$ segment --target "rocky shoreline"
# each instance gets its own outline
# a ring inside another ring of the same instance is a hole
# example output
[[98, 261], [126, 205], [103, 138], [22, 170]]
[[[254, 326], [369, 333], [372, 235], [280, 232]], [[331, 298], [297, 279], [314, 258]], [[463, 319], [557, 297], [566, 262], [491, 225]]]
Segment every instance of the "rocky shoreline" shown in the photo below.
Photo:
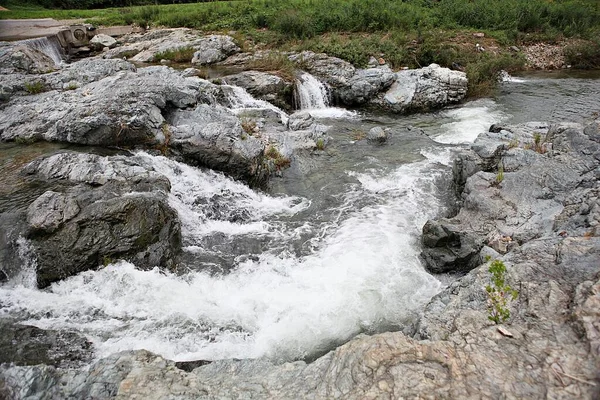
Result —
[[[549, 125], [540, 121], [512, 126], [493, 126], [453, 163], [453, 180], [461, 206], [456, 216], [428, 221], [423, 230], [423, 258], [431, 272], [457, 272], [463, 275], [431, 300], [413, 332], [392, 332], [371, 336], [361, 335], [310, 363], [299, 361], [279, 365], [263, 359], [176, 363], [144, 350], [120, 352], [79, 369], [89, 358], [89, 344], [82, 337], [64, 338], [58, 333], [6, 322], [2, 332], [11, 332], [12, 341], [0, 343], [4, 349], [24, 342], [24, 347], [0, 361], [0, 398], [209, 398], [350, 399], [379, 398], [596, 398], [600, 393], [600, 158], [600, 119], [586, 126], [572, 123]], [[50, 62], [43, 54], [16, 46], [0, 47], [1, 86], [0, 140], [25, 144], [40, 141], [155, 151], [188, 163], [222, 171], [258, 187], [283, 165], [282, 158], [317, 146], [318, 139], [327, 139], [327, 130], [304, 111], [287, 116], [274, 109], [239, 112], [235, 87], [197, 77], [197, 69], [176, 70], [166, 66], [138, 67], [122, 59], [122, 53], [106, 49], [104, 57], [83, 60], [47, 73]], [[182, 242], [177, 212], [167, 204], [170, 182], [135, 155], [98, 155], [61, 149], [27, 163], [18, 173], [38, 186], [31, 200], [0, 213], [0, 232], [4, 281], [18, 276], [21, 261], [16, 242], [21, 235], [29, 239], [37, 256], [36, 280], [39, 287], [120, 258], [131, 260], [139, 267], [174, 269]], [[464, 74], [435, 66], [395, 73], [381, 65], [359, 71], [341, 59], [309, 53], [289, 56], [301, 60], [302, 69], [326, 82], [338, 104], [372, 107], [398, 113], [429, 110], [462, 100], [467, 90]], [[126, 38], [120, 47], [148, 57], [184, 46], [196, 46], [194, 58], [208, 63], [246, 60], [223, 38], [200, 38], [188, 30], [168, 30]], [[507, 282], [520, 293], [510, 305], [510, 321], [496, 326], [488, 318], [488, 258], [502, 260], [507, 267]], [[256, 72], [228, 79], [257, 93], [258, 88], [273, 87], [261, 95], [276, 102], [271, 96], [281, 91], [280, 76]], [[48, 91], [31, 94], [34, 82], [40, 82]], [[32, 346], [40, 358], [30, 357]]]

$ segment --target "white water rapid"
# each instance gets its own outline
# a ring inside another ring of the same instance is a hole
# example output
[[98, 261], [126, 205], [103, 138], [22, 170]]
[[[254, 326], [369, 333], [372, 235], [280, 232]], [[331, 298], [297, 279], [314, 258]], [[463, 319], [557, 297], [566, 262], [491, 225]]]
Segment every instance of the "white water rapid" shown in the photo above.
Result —
[[[176, 360], [270, 357], [275, 360], [291, 360], [322, 352], [362, 331], [378, 331], [410, 324], [423, 306], [440, 288], [440, 282], [424, 271], [419, 258], [418, 235], [424, 222], [441, 209], [435, 182], [442, 173], [440, 161], [450, 156], [438, 153], [430, 159], [389, 169], [371, 169], [361, 172], [347, 172], [356, 182], [349, 184], [340, 204], [328, 212], [338, 215], [324, 224], [294, 221], [299, 213], [314, 212], [308, 199], [291, 196], [273, 196], [257, 192], [218, 173], [204, 171], [161, 157], [138, 153], [136, 158], [168, 177], [172, 184], [170, 203], [180, 214], [186, 251], [194, 253], [194, 243], [216, 232], [240, 239], [262, 235], [271, 239], [258, 257], [241, 260], [235, 269], [225, 275], [193, 270], [181, 276], [159, 271], [138, 271], [130, 262], [117, 262], [97, 271], [88, 271], [54, 284], [43, 292], [21, 281], [0, 287], [1, 314], [26, 313], [28, 323], [44, 328], [73, 329], [81, 332], [94, 342], [98, 358], [122, 350], [144, 348]], [[293, 242], [305, 231], [313, 231], [314, 252], [300, 256], [282, 246], [268, 244]], [[202, 198], [220, 202], [224, 215], [207, 213]], [[251, 216], [239, 222], [227, 222], [227, 214], [246, 212]]]
[[62, 54], [62, 49], [59, 44], [57, 38], [52, 38], [44, 37], [42, 38], [29, 39], [23, 41], [26, 45], [39, 51], [45, 54], [53, 60], [56, 65], [60, 65], [63, 61]]

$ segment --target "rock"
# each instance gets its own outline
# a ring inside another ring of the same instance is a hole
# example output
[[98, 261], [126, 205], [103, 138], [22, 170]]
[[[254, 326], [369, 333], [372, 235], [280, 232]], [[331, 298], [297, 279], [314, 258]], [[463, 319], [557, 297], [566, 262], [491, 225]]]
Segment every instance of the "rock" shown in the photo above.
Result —
[[288, 128], [293, 131], [305, 130], [308, 129], [315, 124], [315, 121], [311, 114], [307, 111], [299, 111], [290, 115], [288, 121]]
[[463, 99], [467, 91], [467, 82], [466, 73], [455, 71], [433, 64], [422, 69], [400, 71], [395, 74], [395, 80], [387, 92], [372, 100], [369, 104], [397, 113], [429, 111], [449, 104], [456, 103]]
[[254, 71], [245, 71], [240, 73], [227, 76], [222, 79], [225, 83], [241, 87], [247, 90], [253, 97], [270, 102], [276, 106], [285, 109], [291, 109], [292, 105], [293, 89], [293, 83], [286, 81], [280, 77], [269, 73]]
[[230, 36], [220, 35], [211, 35], [198, 41], [194, 46], [196, 50], [192, 59], [192, 64], [197, 65], [205, 65], [212, 64], [225, 59], [229, 56], [240, 51], [240, 48], [235, 44], [234, 40]]
[[[112, 146], [117, 145], [158, 143], [164, 140], [162, 129], [165, 120], [160, 111], [170, 106], [179, 107], [193, 106], [198, 100], [197, 95], [203, 84], [196, 78], [181, 78], [176, 72], [165, 67], [149, 67], [137, 71], [126, 70], [89, 83], [73, 90], [58, 93], [53, 91], [34, 96], [20, 97], [4, 108], [0, 120], [0, 138], [4, 141], [15, 140], [19, 138], [26, 140], [37, 139], [91, 145]], [[112, 71], [127, 68], [123, 61], [111, 60], [110, 67]], [[66, 74], [67, 79], [71, 79], [74, 75]], [[93, 80], [101, 74], [88, 78]], [[62, 82], [62, 78], [58, 77], [57, 82]]]
[[181, 244], [180, 229], [177, 214], [167, 203], [167, 195], [170, 189], [169, 181], [157, 173], [138, 164], [134, 160], [122, 156], [104, 157], [88, 154], [61, 153], [32, 162], [25, 167], [25, 172], [36, 179], [44, 181], [51, 180], [62, 186], [62, 192], [46, 191], [27, 208], [28, 237], [32, 242], [37, 258], [37, 282], [39, 287], [44, 287], [53, 282], [89, 269], [94, 269], [106, 263], [122, 258], [132, 260], [139, 268], [152, 268], [156, 266], [172, 268]]
[[381, 144], [386, 142], [388, 138], [388, 132], [382, 128], [380, 127], [373, 127], [375, 128], [371, 128], [367, 134], [367, 139], [368, 141]]
[[97, 34], [90, 40], [89, 44], [93, 47], [98, 50], [102, 49], [106, 47], [110, 48], [114, 48], [117, 44], [117, 40], [112, 37], [104, 34]]
[[[496, 126], [480, 135], [472, 146], [473, 153], [461, 155], [454, 165], [454, 180], [462, 199], [462, 208], [454, 218], [428, 222], [423, 229], [423, 257], [431, 271], [444, 271], [475, 267], [480, 257], [476, 254], [484, 243], [500, 254], [507, 253], [521, 244], [542, 236], [554, 236], [556, 231], [568, 230], [584, 234], [583, 230], [575, 228], [585, 221], [594, 225], [595, 217], [587, 218], [584, 214], [595, 207], [594, 192], [589, 189], [585, 192], [577, 191], [578, 195], [575, 199], [572, 192], [577, 187], [593, 187], [595, 178], [589, 174], [600, 162], [600, 144], [590, 139], [581, 125], [564, 123], [550, 126], [542, 123], [533, 122], [514, 126]], [[552, 153], [544, 151], [543, 141], [552, 141]], [[503, 165], [503, 180], [498, 182], [498, 166]], [[574, 225], [567, 225], [565, 221], [573, 221]], [[536, 137], [539, 143], [536, 151]]]
[[66, 331], [45, 330], [32, 326], [19, 324], [7, 319], [1, 318], [0, 323], [0, 364], [9, 363], [21, 366], [43, 364], [56, 367], [65, 368], [81, 367], [92, 360], [92, 344], [78, 333]]
[[290, 60], [299, 63], [302, 67], [312, 74], [317, 76], [323, 80], [331, 87], [333, 96], [336, 101], [349, 106], [364, 104], [391, 85], [394, 80], [394, 75], [390, 69], [386, 66], [379, 67], [379, 62], [376, 67], [363, 70], [357, 69], [347, 62], [338, 58], [316, 53], [306, 51], [299, 54], [293, 54], [289, 56]]
[[0, 46], [0, 70], [2, 74], [13, 73], [43, 74], [56, 69], [56, 64], [50, 57], [38, 50], [24, 44], [16, 44], [2, 43]]
[[235, 178], [244, 180], [254, 185], [262, 185], [265, 181], [269, 172], [263, 166], [264, 143], [256, 138], [245, 134], [238, 118], [233, 115], [230, 111], [223, 107], [201, 104], [193, 110], [180, 110], [174, 113], [170, 121], [173, 127], [170, 143], [174, 153], [189, 163], [225, 171]]
[[482, 32], [476, 32], [478, 33], [473, 33], [473, 36], [477, 38], [484, 38], [485, 36], [486, 35]]

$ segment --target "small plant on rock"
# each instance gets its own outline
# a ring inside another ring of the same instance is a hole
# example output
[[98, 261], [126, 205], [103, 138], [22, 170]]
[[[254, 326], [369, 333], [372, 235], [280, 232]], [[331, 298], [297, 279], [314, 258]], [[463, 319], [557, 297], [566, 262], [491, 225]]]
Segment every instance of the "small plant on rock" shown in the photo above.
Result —
[[277, 169], [280, 170], [289, 166], [290, 164], [290, 160], [281, 154], [276, 147], [271, 145], [266, 149], [265, 154], [266, 158], [271, 160]]
[[325, 146], [325, 142], [323, 138], [318, 138], [316, 142], [316, 149], [321, 151], [324, 150]]
[[365, 139], [367, 135], [365, 131], [358, 129], [356, 129], [351, 132], [351, 136], [352, 140], [357, 141], [359, 141]]
[[34, 81], [36, 82], [29, 82], [24, 84], [25, 89], [28, 93], [33, 94], [38, 94], [46, 91], [46, 88], [43, 82], [39, 81]]
[[518, 292], [510, 287], [505, 281], [506, 271], [506, 267], [502, 261], [498, 260], [493, 260], [488, 270], [491, 274], [491, 284], [484, 286], [488, 296], [488, 319], [496, 324], [502, 323], [506, 321], [510, 318], [510, 312], [508, 308], [511, 301], [515, 300], [518, 296]]
[[248, 135], [252, 135], [253, 133], [257, 131], [257, 126], [256, 122], [252, 119], [244, 117], [241, 120], [241, 124], [242, 128]]
[[493, 183], [493, 186], [500, 186], [504, 179], [504, 171], [502, 162], [500, 162], [498, 166], [498, 170], [496, 175], [495, 180]]

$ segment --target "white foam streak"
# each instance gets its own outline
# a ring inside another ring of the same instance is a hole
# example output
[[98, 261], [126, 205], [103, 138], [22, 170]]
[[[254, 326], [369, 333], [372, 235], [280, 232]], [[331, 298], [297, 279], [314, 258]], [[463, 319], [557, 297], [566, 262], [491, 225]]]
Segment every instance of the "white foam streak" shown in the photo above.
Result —
[[[267, 222], [261, 221], [268, 216], [281, 215], [292, 215], [311, 206], [308, 200], [290, 196], [270, 196], [254, 191], [242, 183], [233, 180], [220, 173], [209, 170], [202, 170], [169, 159], [161, 156], [152, 156], [143, 152], [138, 152], [137, 157], [149, 165], [156, 171], [168, 178], [171, 183], [171, 192], [169, 198], [170, 205], [177, 210], [182, 224], [182, 233], [189, 238], [199, 238], [215, 232], [222, 232], [229, 235], [235, 235], [251, 233], [267, 233], [273, 229]], [[248, 217], [241, 223], [230, 222], [227, 217], [241, 211]]]
[[486, 131], [492, 124], [501, 122], [507, 117], [499, 108], [499, 106], [492, 99], [481, 99], [470, 102], [459, 108], [443, 112], [444, 116], [452, 119], [454, 121], [442, 125], [442, 132], [439, 136], [432, 138], [437, 142], [447, 144], [456, 144], [473, 143], [479, 134]]

